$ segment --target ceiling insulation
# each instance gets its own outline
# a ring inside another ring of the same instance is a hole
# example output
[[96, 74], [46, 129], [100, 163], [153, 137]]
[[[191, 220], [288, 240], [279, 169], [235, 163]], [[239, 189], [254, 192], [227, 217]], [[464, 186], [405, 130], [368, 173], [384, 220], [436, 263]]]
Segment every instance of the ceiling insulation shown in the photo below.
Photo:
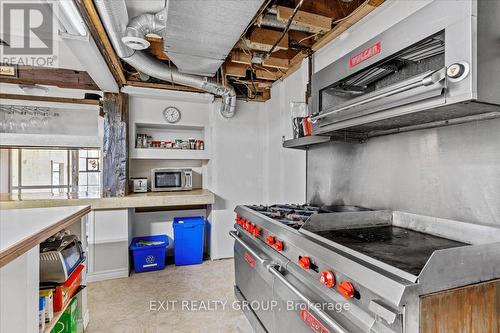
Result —
[[221, 66], [235, 44], [263, 3], [263, 0], [184, 0], [180, 1], [174, 0], [167, 0], [167, 20], [164, 34], [165, 50], [172, 61], [181, 72], [200, 75], [213, 76]]

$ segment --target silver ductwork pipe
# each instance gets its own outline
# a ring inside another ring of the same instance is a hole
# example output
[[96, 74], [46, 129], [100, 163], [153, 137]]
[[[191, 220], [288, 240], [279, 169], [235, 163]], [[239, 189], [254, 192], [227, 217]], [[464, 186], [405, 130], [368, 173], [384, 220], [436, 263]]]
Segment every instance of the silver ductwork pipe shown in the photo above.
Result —
[[234, 116], [236, 107], [236, 94], [233, 86], [225, 86], [216, 82], [212, 82], [205, 77], [181, 73], [176, 69], [172, 69], [164, 63], [149, 55], [145, 52], [127, 47], [122, 40], [123, 37], [141, 38], [145, 40], [144, 32], [150, 33], [156, 31], [161, 31], [162, 26], [157, 24], [160, 15], [167, 15], [163, 10], [154, 15], [150, 14], [141, 15], [133, 19], [129, 25], [129, 20], [126, 5], [124, 0], [93, 0], [98, 11], [109, 38], [118, 56], [124, 61], [142, 73], [162, 80], [187, 86], [202, 90], [222, 97], [222, 102], [220, 110], [220, 114], [226, 118], [230, 118]]
[[146, 35], [151, 34], [162, 35], [162, 32], [165, 28], [164, 22], [166, 21], [166, 10], [164, 9], [155, 14], [151, 14], [147, 13], [136, 17], [130, 20], [126, 29], [124, 38], [122, 36], [122, 42], [129, 47], [136, 50], [143, 50], [148, 48], [150, 44], [145, 38]]
[[123, 59], [132, 55], [135, 51], [124, 44], [121, 40], [127, 27], [129, 19], [127, 9], [124, 1], [122, 0], [117, 1], [95, 0], [94, 3], [99, 13], [102, 22], [105, 27], [108, 36], [118, 56]]
[[222, 97], [222, 103], [220, 111], [221, 115], [227, 118], [234, 116], [236, 104], [236, 94], [233, 87], [229, 86], [224, 86], [214, 82], [210, 82], [207, 78], [203, 78], [199, 76], [181, 73], [175, 69], [171, 69], [163, 63], [143, 52], [137, 51], [131, 56], [123, 60], [139, 71], [165, 81], [172, 82], [199, 89]]

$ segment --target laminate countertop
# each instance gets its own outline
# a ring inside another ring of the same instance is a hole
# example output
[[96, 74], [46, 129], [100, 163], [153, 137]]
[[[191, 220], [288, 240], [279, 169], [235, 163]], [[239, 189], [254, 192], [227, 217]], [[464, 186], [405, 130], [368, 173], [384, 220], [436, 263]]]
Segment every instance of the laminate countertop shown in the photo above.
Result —
[[54, 234], [76, 222], [91, 211], [90, 206], [84, 206], [59, 207], [45, 208], [16, 209], [4, 210], [0, 210], [0, 267], [4, 266], [16, 258], [20, 256], [39, 244]]
[[183, 206], [208, 205], [215, 203], [215, 196], [211, 191], [204, 189], [196, 189], [198, 190], [171, 192], [159, 192], [135, 193], [122, 197], [102, 197], [98, 194], [80, 193], [62, 193], [57, 195], [53, 195], [49, 193], [28, 193], [20, 195], [14, 194], [0, 194], [0, 210], [11, 209], [53, 207], [72, 206], [89, 205], [92, 210], [104, 210], [134, 208], [163, 207]]

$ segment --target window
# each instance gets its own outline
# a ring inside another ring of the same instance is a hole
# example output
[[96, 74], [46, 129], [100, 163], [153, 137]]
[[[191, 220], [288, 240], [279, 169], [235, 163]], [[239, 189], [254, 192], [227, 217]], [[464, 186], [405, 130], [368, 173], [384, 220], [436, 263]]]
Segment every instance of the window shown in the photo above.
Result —
[[95, 150], [84, 150], [79, 152], [78, 175], [78, 184], [79, 192], [100, 192], [100, 164], [99, 151]]
[[25, 193], [42, 192], [47, 192], [55, 194], [59, 193], [78, 192], [100, 193], [101, 180], [100, 165], [100, 150], [74, 149], [26, 149], [11, 149], [10, 154], [11, 178], [11, 192]]

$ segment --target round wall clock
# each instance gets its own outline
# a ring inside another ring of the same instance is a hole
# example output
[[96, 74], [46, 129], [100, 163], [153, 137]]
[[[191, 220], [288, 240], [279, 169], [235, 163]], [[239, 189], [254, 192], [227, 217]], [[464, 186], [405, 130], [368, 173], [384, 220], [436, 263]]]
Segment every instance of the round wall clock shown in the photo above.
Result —
[[171, 106], [169, 106], [163, 110], [163, 115], [165, 119], [168, 123], [175, 123], [179, 121], [181, 117], [181, 114], [179, 109], [175, 107]]

